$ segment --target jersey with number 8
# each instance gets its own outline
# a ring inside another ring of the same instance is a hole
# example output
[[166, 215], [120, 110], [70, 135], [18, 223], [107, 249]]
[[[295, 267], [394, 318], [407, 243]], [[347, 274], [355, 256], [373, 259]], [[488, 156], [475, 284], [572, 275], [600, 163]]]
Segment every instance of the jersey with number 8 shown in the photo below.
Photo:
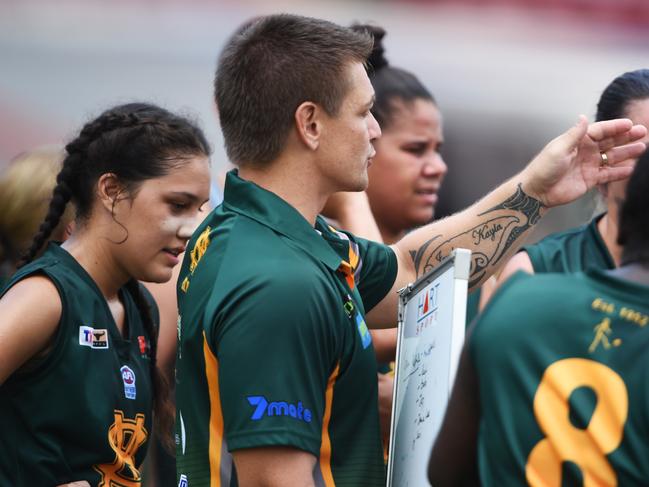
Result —
[[470, 340], [472, 360], [479, 378], [481, 419], [478, 449], [480, 477], [484, 486], [530, 485], [535, 487], [649, 485], [649, 424], [647, 415], [649, 398], [648, 379], [649, 351], [649, 288], [613, 278], [599, 270], [586, 274], [528, 276], [520, 274], [513, 277], [496, 296], [477, 325]]

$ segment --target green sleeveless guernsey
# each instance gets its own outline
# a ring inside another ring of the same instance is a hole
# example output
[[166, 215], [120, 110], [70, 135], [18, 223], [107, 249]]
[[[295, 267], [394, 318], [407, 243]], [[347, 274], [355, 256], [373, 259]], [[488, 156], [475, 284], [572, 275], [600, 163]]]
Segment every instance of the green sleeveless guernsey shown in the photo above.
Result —
[[312, 482], [317, 486], [384, 487], [385, 469], [379, 424], [375, 354], [363, 315], [387, 294], [396, 277], [396, 257], [389, 247], [335, 231], [320, 217], [313, 228], [293, 207], [275, 195], [230, 173], [226, 182], [224, 203], [211, 213], [191, 238], [179, 278], [179, 344], [177, 354], [177, 459], [178, 485], [192, 487], [236, 487], [237, 478], [230, 451], [244, 448], [286, 446], [309, 452], [316, 458]]
[[585, 225], [550, 235], [535, 244], [523, 247], [522, 250], [526, 251], [532, 263], [535, 273], [556, 272], [577, 272], [589, 269], [615, 269], [615, 264], [597, 228], [597, 223], [604, 215], [600, 215]]
[[649, 422], [647, 418], [649, 407], [649, 353], [649, 287], [615, 278], [603, 271], [593, 270], [587, 273], [527, 275], [521, 272], [514, 275], [495, 296], [477, 323], [469, 343], [472, 361], [478, 377], [481, 412], [478, 446], [478, 462], [482, 485], [502, 487], [526, 485], [551, 487], [591, 485], [606, 486], [649, 486]]
[[[144, 330], [136, 304], [126, 289], [120, 289], [120, 298], [124, 306], [129, 336], [126, 340], [120, 335], [106, 302], [93, 280], [71, 255], [52, 242], [41, 257], [19, 270], [11, 279], [6, 289], [28, 276], [39, 274], [46, 275], [55, 285], [62, 300], [62, 316], [50, 351], [45, 357], [14, 373], [0, 388], [0, 486], [53, 486], [71, 481], [86, 480], [93, 486], [120, 487], [140, 486], [141, 479], [138, 469], [144, 458], [151, 429], [151, 410], [152, 406], [149, 351], [149, 337]], [[154, 320], [157, 324], [157, 309], [153, 303]]]

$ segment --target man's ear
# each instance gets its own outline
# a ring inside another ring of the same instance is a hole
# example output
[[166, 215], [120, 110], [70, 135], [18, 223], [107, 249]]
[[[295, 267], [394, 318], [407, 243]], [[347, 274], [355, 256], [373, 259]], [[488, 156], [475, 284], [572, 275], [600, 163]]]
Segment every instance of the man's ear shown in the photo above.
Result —
[[126, 191], [124, 186], [119, 179], [114, 173], [103, 173], [100, 177], [97, 183], [97, 196], [103, 207], [111, 213], [113, 213], [115, 206], [120, 200], [125, 199]]
[[295, 113], [295, 120], [297, 133], [299, 140], [303, 142], [310, 150], [315, 150], [319, 147], [322, 130], [322, 119], [324, 112], [320, 106], [312, 102], [306, 101], [299, 105]]

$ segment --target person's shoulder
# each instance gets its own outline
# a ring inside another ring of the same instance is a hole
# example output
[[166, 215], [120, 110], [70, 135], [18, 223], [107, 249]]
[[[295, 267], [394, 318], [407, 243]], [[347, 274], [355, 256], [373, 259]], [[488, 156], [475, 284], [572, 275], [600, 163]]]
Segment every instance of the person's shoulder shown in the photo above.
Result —
[[537, 249], [541, 250], [558, 248], [562, 248], [568, 242], [577, 239], [582, 239], [588, 232], [590, 223], [588, 223], [550, 234], [534, 244], [527, 245], [523, 248], [527, 251], [530, 249]]
[[9, 378], [27, 362], [39, 353], [43, 354], [52, 344], [63, 315], [63, 305], [57, 288], [47, 276], [40, 274], [28, 276], [14, 283], [9, 288], [0, 300], [0, 337], [0, 353], [2, 357], [0, 364], [0, 385]]
[[595, 227], [597, 218], [586, 224], [548, 235], [537, 243], [525, 246], [521, 249], [527, 253], [535, 272], [539, 273], [550, 272], [556, 272], [581, 271], [585, 264], [584, 260], [595, 253], [592, 257], [598, 260], [600, 252], [592, 251], [593, 244], [597, 239], [597, 235], [592, 232], [597, 232]]
[[10, 320], [14, 316], [33, 323], [54, 329], [61, 318], [63, 307], [59, 290], [53, 281], [44, 274], [32, 274], [11, 284], [0, 299], [3, 319]]
[[[45, 269], [49, 272], [54, 272], [61, 271], [62, 264], [61, 259], [57, 254], [58, 249], [48, 247], [42, 255], [19, 268], [9, 280], [9, 282], [21, 280], [30, 275], [43, 272]], [[57, 244], [51, 244], [52, 247]]]
[[229, 279], [219, 280], [222, 285], [216, 285], [209, 300], [208, 314], [218, 315], [222, 313], [226, 315], [235, 310], [248, 315], [260, 315], [269, 316], [277, 314], [278, 310], [283, 314], [322, 313], [336, 304], [340, 299], [335, 287], [324, 273], [314, 268], [310, 268], [288, 260], [284, 265], [277, 268], [257, 267], [257, 273], [253, 268], [249, 268]]
[[308, 251], [309, 246], [282, 234], [252, 219], [242, 216], [231, 229], [230, 238], [226, 241], [216, 242], [216, 246], [223, 244], [219, 269], [219, 279], [227, 277], [224, 281], [236, 285], [242, 282], [252, 280], [259, 282], [266, 282], [271, 281], [277, 285], [293, 282], [295, 286], [324, 279], [324, 272], [320, 272], [319, 259]]
[[488, 320], [492, 315], [500, 313], [504, 310], [517, 315], [522, 314], [525, 306], [533, 305], [542, 307], [556, 302], [570, 296], [569, 290], [573, 289], [580, 281], [578, 275], [572, 274], [555, 273], [529, 274], [523, 271], [517, 271], [500, 286], [484, 310], [483, 317]]
[[355, 245], [364, 249], [369, 248], [383, 249], [391, 251], [390, 246], [378, 241], [359, 236], [347, 230], [342, 229], [336, 226], [321, 216], [318, 216], [318, 220], [321, 224], [326, 226], [331, 233], [344, 240], [349, 240]]
[[250, 253], [249, 249], [258, 243], [258, 237], [255, 227], [257, 226], [248, 219], [232, 212], [222, 212], [222, 205], [211, 211], [194, 232], [187, 245], [186, 252], [178, 281], [182, 282], [186, 279], [196, 279], [195, 272], [199, 275], [206, 272], [211, 275], [224, 265], [235, 266], [246, 263]]
[[50, 277], [41, 273], [32, 273], [20, 279], [13, 280], [6, 290], [2, 298], [5, 299], [17, 299], [22, 302], [26, 303], [30, 303], [46, 309], [61, 309], [61, 302], [59, 292], [57, 287]]
[[41, 288], [50, 288], [56, 291], [56, 285], [60, 285], [58, 282], [58, 278], [61, 274], [65, 275], [66, 271], [63, 267], [61, 260], [56, 255], [52, 248], [48, 247], [44, 253], [39, 257], [19, 268], [12, 276], [8, 277], [1, 291], [0, 296], [6, 293], [12, 288], [19, 285], [19, 289], [28, 288], [34, 286]]
[[518, 271], [509, 279], [503, 289], [509, 289], [510, 294], [518, 292], [522, 293], [545, 294], [554, 293], [566, 285], [574, 285], [574, 282], [579, 280], [580, 273], [569, 273], [551, 272], [539, 274], [530, 274], [523, 271]]
[[523, 338], [546, 329], [547, 325], [556, 323], [565, 318], [567, 310], [572, 309], [575, 295], [574, 290], [580, 286], [579, 277], [573, 274], [547, 273], [531, 275], [519, 270], [509, 278], [496, 292], [476, 321], [470, 335], [471, 348], [475, 351], [476, 344], [480, 347], [485, 346], [491, 350], [489, 343]]
[[293, 296], [295, 300], [312, 298], [316, 296], [322, 296], [333, 293], [334, 289], [334, 285], [326, 272], [316, 266], [312, 266], [304, 265], [304, 262], [293, 259], [280, 260], [273, 265], [268, 263], [260, 268], [260, 273], [256, 276], [258, 284], [262, 285], [269, 296], [288, 293]]
[[[220, 335], [228, 333], [258, 333], [261, 327], [272, 326], [278, 336], [302, 336], [306, 324], [312, 332], [328, 336], [333, 332], [332, 324], [342, 308], [343, 302], [335, 287], [322, 272], [297, 265], [293, 262], [288, 264], [280, 271], [258, 269], [257, 273], [248, 271], [216, 284], [205, 306], [204, 321], [210, 329]], [[218, 344], [219, 339], [213, 341]]]

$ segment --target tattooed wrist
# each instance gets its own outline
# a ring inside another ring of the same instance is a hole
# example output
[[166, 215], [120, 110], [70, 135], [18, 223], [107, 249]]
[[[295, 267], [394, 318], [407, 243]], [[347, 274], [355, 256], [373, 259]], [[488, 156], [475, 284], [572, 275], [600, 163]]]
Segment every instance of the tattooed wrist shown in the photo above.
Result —
[[541, 202], [541, 201], [526, 194], [522, 188], [522, 184], [518, 183], [516, 192], [510, 197], [502, 203], [478, 215], [478, 216], [482, 216], [494, 211], [505, 209], [509, 209], [519, 211], [525, 215], [530, 226], [536, 225], [541, 217], [541, 210], [548, 208]]
[[523, 235], [540, 220], [542, 211], [546, 208], [541, 201], [526, 194], [519, 183], [514, 194], [501, 203], [477, 215], [478, 224], [462, 233], [446, 238], [441, 234], [436, 235], [429, 239], [417, 249], [409, 251], [418, 277], [433, 268], [457, 247], [468, 248], [472, 250], [472, 262], [470, 286], [474, 285], [484, 278], [489, 268], [497, 265]]

